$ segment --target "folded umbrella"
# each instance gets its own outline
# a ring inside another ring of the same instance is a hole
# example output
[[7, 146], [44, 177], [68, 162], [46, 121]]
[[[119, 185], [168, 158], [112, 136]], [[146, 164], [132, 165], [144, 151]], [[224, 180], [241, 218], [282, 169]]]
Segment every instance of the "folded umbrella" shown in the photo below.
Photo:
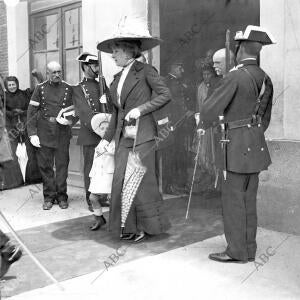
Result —
[[[135, 138], [133, 148], [133, 150], [129, 152], [125, 173], [124, 181], [122, 189], [121, 200], [121, 228], [124, 229], [127, 217], [135, 196], [138, 190], [140, 184], [146, 172], [146, 167], [143, 165], [139, 156], [139, 153], [135, 152], [136, 140], [136, 136]], [[138, 126], [139, 120], [137, 120], [136, 126], [138, 131]]]
[[24, 182], [25, 182], [26, 170], [27, 163], [28, 161], [28, 157], [26, 149], [26, 147], [25, 143], [18, 143], [16, 151], [16, 155], [18, 158], [18, 162], [20, 166], [20, 167]]

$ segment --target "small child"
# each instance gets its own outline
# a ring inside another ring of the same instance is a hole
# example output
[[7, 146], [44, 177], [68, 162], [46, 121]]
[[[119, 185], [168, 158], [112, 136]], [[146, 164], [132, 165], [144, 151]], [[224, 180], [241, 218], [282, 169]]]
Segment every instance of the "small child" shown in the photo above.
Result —
[[[89, 176], [91, 178], [90, 183], [89, 190], [91, 193], [89, 198], [93, 207], [94, 212], [95, 222], [90, 228], [92, 230], [98, 230], [102, 225], [106, 224], [106, 220], [103, 216], [102, 208], [100, 200], [105, 196], [109, 199], [111, 192], [113, 175], [114, 171], [114, 162], [115, 142], [111, 140], [111, 143], [105, 147], [106, 151], [102, 153], [95, 151], [93, 163]], [[97, 119], [98, 128], [93, 128], [95, 132], [103, 138], [109, 124], [110, 114], [100, 113], [95, 116]]]

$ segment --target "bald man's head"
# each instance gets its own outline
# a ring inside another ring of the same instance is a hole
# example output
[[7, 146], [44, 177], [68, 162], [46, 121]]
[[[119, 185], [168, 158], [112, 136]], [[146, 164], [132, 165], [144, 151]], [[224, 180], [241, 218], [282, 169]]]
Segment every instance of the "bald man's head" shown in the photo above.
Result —
[[61, 66], [58, 62], [54, 61], [52, 61], [47, 64], [47, 73], [49, 78], [51, 82], [57, 83], [61, 82], [62, 78], [62, 70]]
[[[217, 74], [220, 75], [224, 76], [226, 73], [226, 50], [227, 49], [223, 48], [216, 51], [213, 56], [213, 67], [214, 67]], [[231, 69], [234, 65], [234, 55], [232, 51], [230, 51], [230, 64], [228, 69]]]

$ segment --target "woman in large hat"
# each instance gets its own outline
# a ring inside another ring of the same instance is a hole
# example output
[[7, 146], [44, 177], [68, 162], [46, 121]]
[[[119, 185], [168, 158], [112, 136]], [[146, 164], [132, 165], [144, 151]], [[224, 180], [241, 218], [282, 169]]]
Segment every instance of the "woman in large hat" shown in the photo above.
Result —
[[118, 28], [118, 32], [113, 37], [100, 42], [97, 47], [100, 51], [111, 53], [116, 65], [124, 69], [116, 74], [110, 88], [113, 105], [113, 111], [109, 127], [103, 139], [97, 147], [99, 152], [104, 151], [105, 146], [114, 138], [116, 143], [115, 162], [115, 171], [113, 179], [111, 200], [109, 230], [120, 230], [121, 220], [121, 196], [128, 156], [134, 144], [134, 139], [126, 136], [126, 127], [129, 123], [139, 119], [139, 125], [135, 140], [136, 144], [135, 151], [139, 153], [142, 163], [147, 169], [135, 196], [129, 212], [121, 238], [138, 242], [144, 239], [147, 234], [154, 235], [164, 232], [170, 227], [169, 222], [162, 209], [162, 197], [159, 191], [155, 167], [155, 136], [157, 136], [157, 130], [154, 113], [171, 100], [170, 92], [154, 68], [148, 64], [137, 61], [142, 52], [157, 46], [161, 41], [157, 38], [153, 38], [149, 33], [147, 28], [136, 20], [126, 19]]

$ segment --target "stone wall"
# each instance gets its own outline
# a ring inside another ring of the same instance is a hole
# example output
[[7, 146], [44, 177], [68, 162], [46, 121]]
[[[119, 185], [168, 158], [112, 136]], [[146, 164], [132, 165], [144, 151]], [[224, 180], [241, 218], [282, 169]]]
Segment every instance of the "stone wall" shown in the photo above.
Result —
[[8, 51], [7, 32], [7, 21], [6, 6], [3, 0], [0, 0], [0, 75], [5, 78], [8, 74]]

